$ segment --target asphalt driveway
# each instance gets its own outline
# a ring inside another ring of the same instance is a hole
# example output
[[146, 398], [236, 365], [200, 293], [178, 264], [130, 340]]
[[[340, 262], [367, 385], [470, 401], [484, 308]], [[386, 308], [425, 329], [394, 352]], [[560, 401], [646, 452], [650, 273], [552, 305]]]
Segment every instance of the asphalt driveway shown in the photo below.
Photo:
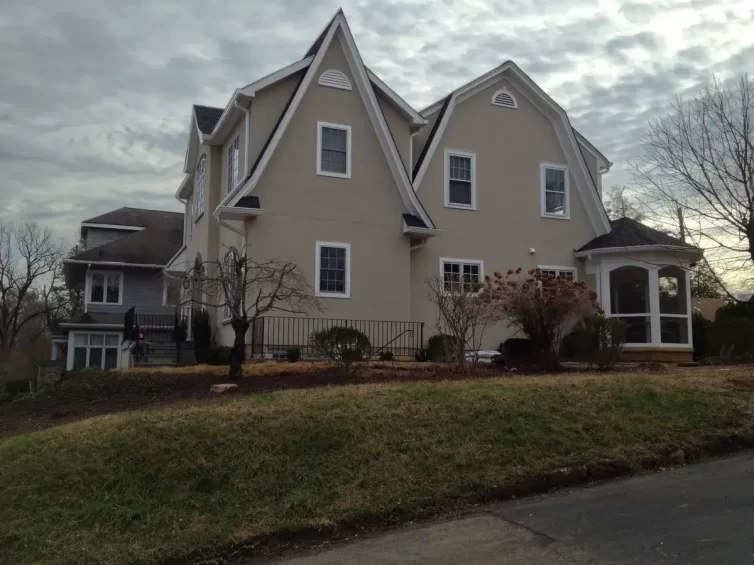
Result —
[[729, 565], [754, 564], [754, 452], [735, 457], [713, 461], [656, 474], [514, 502], [490, 505], [486, 512], [458, 520], [446, 521], [398, 531], [316, 553], [309, 553], [277, 562], [287, 565], [354, 565], [403, 564], [531, 565], [722, 564]]

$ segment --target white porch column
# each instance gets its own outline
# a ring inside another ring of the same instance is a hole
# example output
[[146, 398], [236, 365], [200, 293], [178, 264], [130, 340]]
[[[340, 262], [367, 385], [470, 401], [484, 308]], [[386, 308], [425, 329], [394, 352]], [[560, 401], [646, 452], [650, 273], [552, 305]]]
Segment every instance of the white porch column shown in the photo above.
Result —
[[611, 315], [611, 293], [612, 291], [610, 283], [610, 271], [607, 265], [603, 264], [599, 268], [598, 275], [599, 285], [598, 283], [599, 291], [599, 299], [606, 316]]
[[651, 325], [651, 343], [658, 346], [661, 342], [660, 311], [659, 288], [659, 267], [653, 266], [648, 269], [649, 286], [648, 284]]
[[686, 301], [687, 322], [688, 332], [688, 345], [693, 346], [692, 312], [691, 297], [690, 291], [691, 289], [690, 273], [690, 269], [684, 269], [685, 273]]

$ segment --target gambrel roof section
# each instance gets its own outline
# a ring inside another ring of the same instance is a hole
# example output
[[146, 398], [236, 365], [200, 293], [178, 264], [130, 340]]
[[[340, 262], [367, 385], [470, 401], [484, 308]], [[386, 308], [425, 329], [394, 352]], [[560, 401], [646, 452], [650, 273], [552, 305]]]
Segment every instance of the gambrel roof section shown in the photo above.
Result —
[[450, 93], [450, 95], [422, 111], [421, 114], [426, 117], [440, 111], [441, 115], [427, 140], [414, 170], [413, 186], [417, 192], [452, 115], [454, 107], [505, 77], [519, 93], [524, 96], [541, 112], [551, 120], [570, 169], [576, 181], [577, 188], [592, 226], [598, 236], [610, 232], [611, 226], [596, 187], [580, 149], [578, 140], [565, 111], [511, 60], [505, 63]]
[[238, 200], [252, 192], [260, 179], [312, 81], [325, 69], [320, 69], [321, 62], [333, 40], [337, 38], [340, 42], [354, 80], [354, 87], [359, 92], [399, 191], [403, 203], [407, 211], [421, 219], [431, 229], [436, 228], [421, 204], [414, 190], [408, 173], [402, 162], [395, 143], [375, 94], [372, 81], [359, 53], [345, 17], [341, 8], [305, 55], [313, 58], [264, 148], [248, 177], [239, 189], [221, 202], [220, 206], [235, 206]]

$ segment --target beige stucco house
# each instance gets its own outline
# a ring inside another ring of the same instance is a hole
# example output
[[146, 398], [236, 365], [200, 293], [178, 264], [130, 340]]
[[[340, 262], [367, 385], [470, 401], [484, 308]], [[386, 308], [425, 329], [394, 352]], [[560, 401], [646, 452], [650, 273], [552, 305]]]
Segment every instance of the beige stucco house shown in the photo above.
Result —
[[[328, 319], [424, 323], [422, 341], [432, 334], [437, 315], [427, 298], [426, 279], [439, 274], [450, 287], [459, 276], [475, 279], [498, 270], [538, 267], [584, 281], [597, 292], [608, 314], [622, 318], [630, 325], [628, 352], [638, 357], [685, 358], [691, 354], [688, 266], [698, 258], [698, 250], [629, 219], [610, 223], [601, 201], [601, 176], [612, 166], [607, 158], [571, 126], [566, 112], [510, 60], [461, 87], [422, 111], [417, 111], [364, 65], [343, 12], [339, 10], [300, 60], [235, 91], [225, 108], [193, 106], [182, 182], [175, 196], [186, 205], [184, 245], [167, 268], [188, 273], [194, 261], [222, 261], [228, 252], [245, 252], [257, 259], [286, 258], [296, 261], [321, 299]], [[233, 334], [219, 303], [214, 318], [217, 341], [230, 345]], [[495, 348], [512, 333], [503, 327], [488, 332], [485, 347]]]

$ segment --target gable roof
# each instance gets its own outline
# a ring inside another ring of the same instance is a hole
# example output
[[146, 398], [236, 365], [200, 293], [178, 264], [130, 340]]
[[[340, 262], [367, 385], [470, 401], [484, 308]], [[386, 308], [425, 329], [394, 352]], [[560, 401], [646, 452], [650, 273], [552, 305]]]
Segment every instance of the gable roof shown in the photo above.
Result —
[[576, 187], [580, 195], [593, 229], [599, 236], [610, 231], [610, 224], [601, 200], [594, 180], [591, 176], [573, 129], [566, 113], [561, 107], [513, 62], [509, 60], [452, 92], [440, 107], [438, 102], [421, 112], [425, 116], [445, 107], [442, 117], [438, 116], [436, 124], [422, 149], [421, 163], [415, 172], [413, 180], [414, 189], [418, 191], [425, 174], [456, 105], [501, 80], [504, 74], [506, 79], [541, 112], [551, 120], [571, 173], [576, 181]]
[[224, 111], [224, 109], [220, 108], [198, 105], [193, 106], [197, 124], [201, 133], [207, 135], [211, 134]]
[[335, 15], [330, 22], [307, 52], [305, 57], [314, 56], [293, 93], [258, 158], [250, 170], [246, 179], [238, 189], [224, 198], [218, 207], [234, 206], [240, 198], [250, 194], [261, 178], [269, 161], [288, 125], [291, 121], [328, 48], [337, 36], [341, 43], [345, 57], [353, 76], [355, 84], [364, 104], [394, 178], [404, 205], [409, 212], [422, 219], [425, 224], [434, 228], [434, 224], [420, 203], [414, 191], [408, 174], [399, 154], [395, 143], [375, 94], [374, 90], [344, 15], [341, 8]]
[[635, 220], [624, 217], [610, 222], [612, 231], [592, 240], [576, 251], [580, 253], [602, 249], [648, 247], [665, 247], [685, 249], [691, 251], [699, 251], [696, 247], [674, 237], [645, 225]]
[[184, 217], [183, 213], [123, 207], [89, 219], [81, 223], [143, 228], [105, 244], [89, 249], [70, 258], [67, 262], [85, 262], [126, 263], [144, 265], [166, 265], [183, 244], [183, 233]]

